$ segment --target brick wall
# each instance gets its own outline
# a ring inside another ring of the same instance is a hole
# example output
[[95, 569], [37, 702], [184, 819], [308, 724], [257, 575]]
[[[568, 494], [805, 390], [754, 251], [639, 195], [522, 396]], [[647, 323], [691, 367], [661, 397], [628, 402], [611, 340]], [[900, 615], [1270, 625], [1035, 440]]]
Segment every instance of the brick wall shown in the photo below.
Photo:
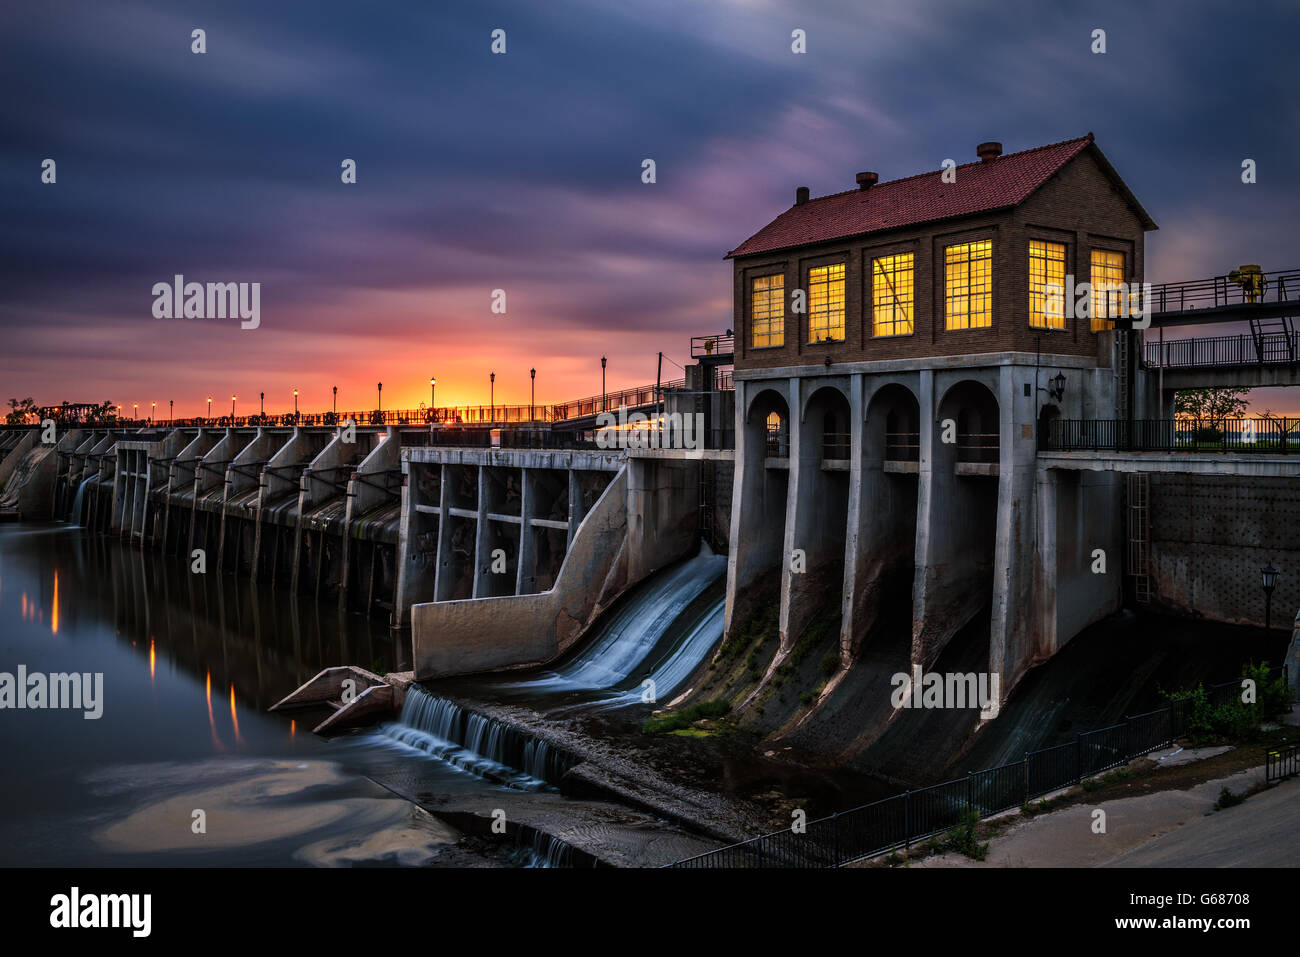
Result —
[[1263, 624], [1264, 606], [1260, 569], [1270, 562], [1282, 572], [1272, 603], [1273, 628], [1288, 628], [1300, 605], [1300, 484], [1292, 479], [1266, 479], [1241, 477], [1186, 476], [1163, 474], [1150, 477], [1153, 602], [1176, 613], [1242, 624]]
[[[1028, 242], [1034, 238], [1067, 244], [1067, 267], [1079, 282], [1090, 280], [1090, 250], [1095, 246], [1124, 252], [1127, 280], [1140, 282], [1144, 274], [1143, 225], [1087, 150], [1074, 159], [1025, 202], [1012, 210], [734, 260], [733, 291], [737, 370], [835, 362], [1036, 350], [1039, 331], [1028, 326]], [[993, 240], [992, 327], [949, 331], [944, 328], [944, 246], [983, 239]], [[910, 250], [914, 256], [914, 331], [911, 335], [875, 338], [871, 337], [871, 259]], [[809, 344], [806, 316], [789, 314], [791, 290], [806, 287], [809, 268], [833, 262], [845, 262], [846, 338], [841, 342]], [[753, 276], [783, 272], [787, 307], [784, 346], [756, 349], [749, 347], [749, 291]], [[1101, 346], [1087, 319], [1066, 318], [1066, 329], [1043, 337], [1044, 353], [1103, 357], [1109, 362], [1108, 335]]]

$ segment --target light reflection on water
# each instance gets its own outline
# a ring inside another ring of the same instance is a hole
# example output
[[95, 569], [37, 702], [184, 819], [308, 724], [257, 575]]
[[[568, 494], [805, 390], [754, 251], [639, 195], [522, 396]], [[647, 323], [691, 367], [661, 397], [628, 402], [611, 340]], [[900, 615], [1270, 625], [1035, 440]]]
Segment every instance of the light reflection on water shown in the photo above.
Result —
[[[0, 671], [103, 673], [103, 715], [87, 721], [79, 710], [0, 710], [0, 758], [10, 785], [0, 790], [0, 864], [50, 865], [199, 864], [325, 864], [370, 861], [434, 863], [454, 837], [453, 832], [363, 776], [377, 758], [351, 738], [329, 742], [297, 731], [298, 718], [266, 713], [269, 706], [326, 666], [352, 662], [380, 673], [408, 667], [409, 646], [391, 636], [385, 623], [225, 574], [192, 575], [184, 557], [158, 554], [70, 526], [0, 526]], [[448, 772], [450, 791], [492, 787]], [[194, 833], [192, 812], [206, 811], [206, 833]]]

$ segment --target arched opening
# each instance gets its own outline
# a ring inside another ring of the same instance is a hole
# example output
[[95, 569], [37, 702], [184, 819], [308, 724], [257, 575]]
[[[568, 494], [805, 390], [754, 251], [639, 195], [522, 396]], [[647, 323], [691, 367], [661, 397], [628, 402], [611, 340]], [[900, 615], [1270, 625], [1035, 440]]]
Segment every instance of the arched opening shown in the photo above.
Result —
[[731, 552], [735, 557], [735, 576], [729, 584], [736, 601], [733, 612], [743, 618], [750, 606], [760, 604], [780, 567], [784, 543], [789, 472], [790, 417], [787, 399], [776, 389], [763, 389], [749, 400], [738, 445], [735, 486], [733, 496]]
[[[996, 398], [986, 385], [972, 381], [964, 381], [952, 387], [940, 403], [941, 444], [954, 446], [956, 463], [998, 464], [1000, 456], [999, 412]], [[955, 435], [950, 435], [952, 425], [955, 425]]]
[[766, 457], [775, 458], [789, 458], [789, 441], [788, 418], [780, 412], [773, 410], [768, 413], [765, 420], [766, 429], [765, 444]]

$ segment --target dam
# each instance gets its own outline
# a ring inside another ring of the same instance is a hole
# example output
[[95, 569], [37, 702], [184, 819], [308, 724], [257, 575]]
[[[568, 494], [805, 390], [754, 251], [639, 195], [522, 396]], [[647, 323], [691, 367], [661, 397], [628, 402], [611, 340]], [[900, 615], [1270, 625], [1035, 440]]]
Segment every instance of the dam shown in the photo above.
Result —
[[[1127, 607], [1241, 628], [1286, 624], [1300, 605], [1300, 420], [1275, 416], [1195, 418], [1174, 415], [1176, 394], [1190, 389], [1298, 385], [1300, 270], [1273, 271], [1246, 285], [1225, 275], [1143, 288], [1136, 307], [1105, 294], [1144, 285], [1144, 234], [1157, 227], [1089, 136], [1012, 155], [986, 142], [936, 207], [927, 175], [883, 184], [869, 171], [848, 191], [814, 199], [801, 186], [790, 208], [730, 253], [734, 280], [731, 328], [694, 338], [684, 379], [553, 404], [139, 421], [56, 406], [0, 431], [0, 519], [73, 524], [136, 555], [164, 556], [191, 576], [219, 575], [379, 622], [390, 648], [369, 660], [335, 660], [272, 696], [280, 708], [316, 707], [323, 733], [363, 728], [350, 745], [448, 767], [532, 801], [528, 838], [547, 831], [558, 797], [623, 802], [718, 841], [741, 836], [689, 794], [607, 761], [580, 731], [604, 712], [661, 712], [715, 704], [768, 749], [900, 780], [938, 774], [987, 728], [977, 714], [907, 715], [889, 705], [889, 678], [915, 669], [995, 675], [1003, 705], [1032, 672]], [[1099, 306], [1082, 316], [1052, 310], [1053, 289], [1069, 275], [1090, 278]], [[642, 414], [653, 441], [627, 442], [629, 412]], [[1216, 337], [1176, 331], [1244, 323], [1250, 331]], [[1258, 585], [1263, 568], [1275, 571], [1266, 598]], [[921, 767], [925, 735], [936, 767]], [[703, 425], [686, 440], [684, 416]]]

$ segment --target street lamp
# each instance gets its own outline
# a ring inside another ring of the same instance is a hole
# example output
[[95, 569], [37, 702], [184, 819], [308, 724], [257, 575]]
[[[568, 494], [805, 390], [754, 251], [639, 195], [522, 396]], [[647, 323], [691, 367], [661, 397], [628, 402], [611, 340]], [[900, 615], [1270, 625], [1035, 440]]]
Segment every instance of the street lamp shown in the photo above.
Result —
[[1271, 599], [1276, 586], [1279, 571], [1272, 566], [1270, 561], [1268, 565], [1261, 569], [1262, 585], [1265, 596], [1265, 631], [1269, 630], [1271, 626]]
[[235, 408], [236, 396], [232, 393], [231, 399], [232, 403], [231, 424], [233, 427], [235, 416]]
[[211, 409], [212, 402], [213, 400], [211, 396], [207, 396], [207, 407], [208, 405], [207, 418], [210, 420], [212, 416]]
[[434, 417], [431, 411], [434, 409], [435, 403], [434, 397], [435, 395], [436, 378], [431, 377], [429, 381], [431, 389], [431, 399], [430, 403], [431, 417], [431, 423]]
[[332, 387], [333, 397], [333, 411], [335, 414], [336, 419], [337, 417], [337, 393], [338, 389], [336, 385]]
[[259, 394], [259, 418], [263, 418], [265, 413], [264, 412], [264, 400], [265, 394], [262, 390]]
[[490, 420], [495, 423], [494, 398], [494, 392], [495, 372], [490, 372]]
[[382, 420], [382, 382], [377, 383], [378, 399], [377, 409], [381, 414], [381, 422]]
[[295, 388], [293, 391], [294, 401], [294, 412], [295, 422], [297, 421], [298, 413], [298, 402], [299, 390]]
[[603, 355], [601, 359], [602, 373], [602, 397], [601, 412], [606, 411], [606, 370], [607, 358]]
[[133, 421], [138, 421], [138, 402], [133, 404]]
[[169, 425], [174, 422], [174, 400], [169, 400]]
[[157, 401], [152, 401], [151, 405], [150, 424], [152, 425], [154, 418], [156, 410]]
[[536, 369], [531, 367], [530, 372], [531, 385], [530, 400], [530, 422], [535, 421], [534, 417], [535, 397], [535, 383]]

